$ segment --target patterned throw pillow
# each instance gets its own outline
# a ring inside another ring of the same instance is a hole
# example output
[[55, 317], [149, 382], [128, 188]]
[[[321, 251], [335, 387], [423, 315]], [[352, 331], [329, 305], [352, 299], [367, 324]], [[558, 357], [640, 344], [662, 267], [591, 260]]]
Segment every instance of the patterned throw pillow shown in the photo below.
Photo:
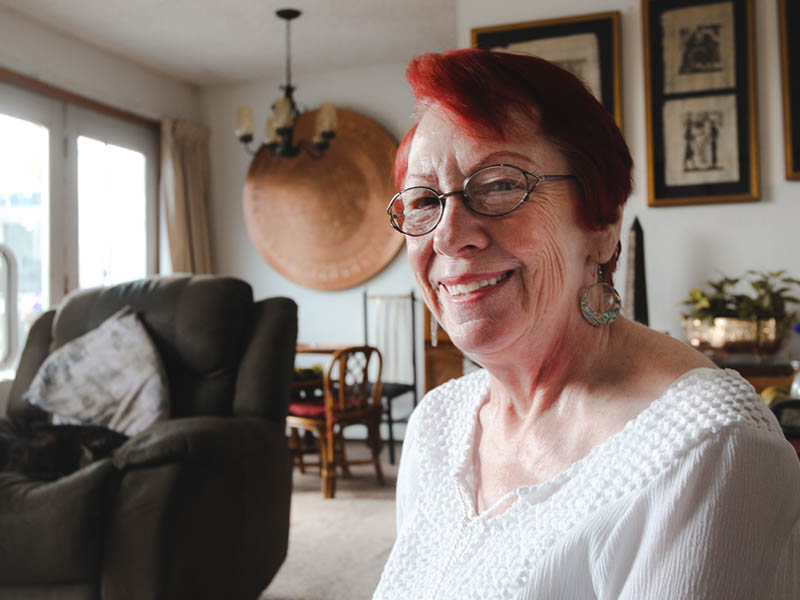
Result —
[[164, 369], [159, 355], [145, 328], [132, 308], [128, 306], [111, 316], [98, 327], [71, 341], [55, 351], [43, 362], [23, 399], [53, 414], [53, 424], [92, 424], [104, 426], [130, 436], [142, 431], [156, 421], [169, 418], [168, 390]]

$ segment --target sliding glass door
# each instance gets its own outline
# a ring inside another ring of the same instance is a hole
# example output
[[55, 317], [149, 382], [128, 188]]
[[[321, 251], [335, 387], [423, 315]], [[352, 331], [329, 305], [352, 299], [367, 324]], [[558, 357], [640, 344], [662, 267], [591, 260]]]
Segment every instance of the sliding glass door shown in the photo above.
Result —
[[[13, 271], [0, 251], [0, 369], [3, 355], [10, 354], [24, 342], [25, 335], [38, 314], [57, 303], [70, 290], [136, 279], [155, 272], [157, 267], [157, 210], [156, 206], [157, 140], [153, 130], [0, 83], [0, 243], [11, 252], [16, 262], [16, 286], [8, 289], [5, 275]], [[15, 293], [19, 344], [15, 344], [14, 334], [3, 324], [11, 306], [9, 295]]]
[[69, 107], [67, 122], [74, 134], [77, 181], [76, 187], [77, 233], [77, 281], [80, 288], [114, 284], [141, 278], [157, 270], [157, 258], [156, 147], [156, 137], [153, 131], [78, 107]]
[[11, 253], [2, 255], [3, 296], [2, 301], [2, 366], [6, 368], [14, 364], [20, 346], [30, 326], [42, 310], [61, 297], [51, 293], [63, 276], [62, 264], [53, 258], [63, 241], [58, 233], [50, 234], [62, 216], [59, 211], [62, 202], [54, 202], [52, 195], [60, 190], [55, 184], [63, 175], [62, 164], [58, 157], [59, 143], [63, 137], [63, 110], [58, 102], [0, 83], [0, 242]]

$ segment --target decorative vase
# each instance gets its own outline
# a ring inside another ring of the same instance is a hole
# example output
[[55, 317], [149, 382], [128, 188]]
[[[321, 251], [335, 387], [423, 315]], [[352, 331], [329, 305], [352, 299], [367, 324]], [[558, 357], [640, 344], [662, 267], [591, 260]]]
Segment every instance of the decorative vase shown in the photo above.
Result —
[[776, 352], [781, 348], [790, 327], [788, 321], [779, 321], [775, 319], [752, 320], [724, 317], [713, 318], [713, 323], [703, 320], [694, 318], [683, 318], [682, 324], [688, 340], [691, 345], [701, 350], [717, 350], [729, 352], [753, 352], [769, 354]]

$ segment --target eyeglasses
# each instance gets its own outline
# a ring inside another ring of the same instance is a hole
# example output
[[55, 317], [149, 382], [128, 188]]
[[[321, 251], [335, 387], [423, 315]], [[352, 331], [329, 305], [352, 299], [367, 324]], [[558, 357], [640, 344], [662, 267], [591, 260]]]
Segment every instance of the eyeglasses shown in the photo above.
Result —
[[510, 164], [497, 164], [482, 167], [464, 179], [463, 188], [443, 194], [432, 188], [424, 186], [414, 186], [404, 189], [393, 197], [387, 208], [391, 224], [395, 229], [408, 236], [422, 236], [434, 230], [441, 220], [444, 210], [446, 197], [457, 195], [461, 195], [467, 208], [475, 214], [494, 217], [509, 214], [526, 202], [537, 185], [543, 181], [575, 179], [574, 175], [537, 175]]

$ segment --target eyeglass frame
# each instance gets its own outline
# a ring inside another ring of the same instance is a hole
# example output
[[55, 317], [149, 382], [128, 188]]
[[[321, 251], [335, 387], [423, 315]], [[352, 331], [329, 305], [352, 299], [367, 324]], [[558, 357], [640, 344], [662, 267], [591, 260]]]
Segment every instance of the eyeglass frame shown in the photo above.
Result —
[[[420, 237], [428, 234], [435, 230], [438, 226], [444, 214], [445, 206], [445, 199], [450, 196], [461, 195], [467, 209], [474, 214], [490, 217], [498, 217], [507, 215], [515, 211], [525, 203], [539, 183], [543, 181], [564, 180], [577, 180], [577, 176], [570, 174], [548, 175], [538, 175], [515, 165], [504, 163], [481, 166], [465, 178], [461, 189], [443, 193], [429, 186], [412, 186], [405, 188], [393, 196], [387, 207], [386, 211], [390, 218], [390, 225], [405, 236]], [[502, 213], [490, 214], [479, 212], [469, 203], [469, 196], [466, 192], [466, 188], [472, 178], [482, 171], [494, 167], [510, 167], [524, 173], [526, 184], [526, 192], [517, 204], [512, 208]], [[391, 209], [396, 199], [404, 193], [413, 189], [423, 189], [431, 191], [439, 202], [440, 208], [438, 218], [431, 228], [423, 233], [408, 233], [403, 231], [395, 223]], [[529, 177], [536, 181], [531, 186]]]

